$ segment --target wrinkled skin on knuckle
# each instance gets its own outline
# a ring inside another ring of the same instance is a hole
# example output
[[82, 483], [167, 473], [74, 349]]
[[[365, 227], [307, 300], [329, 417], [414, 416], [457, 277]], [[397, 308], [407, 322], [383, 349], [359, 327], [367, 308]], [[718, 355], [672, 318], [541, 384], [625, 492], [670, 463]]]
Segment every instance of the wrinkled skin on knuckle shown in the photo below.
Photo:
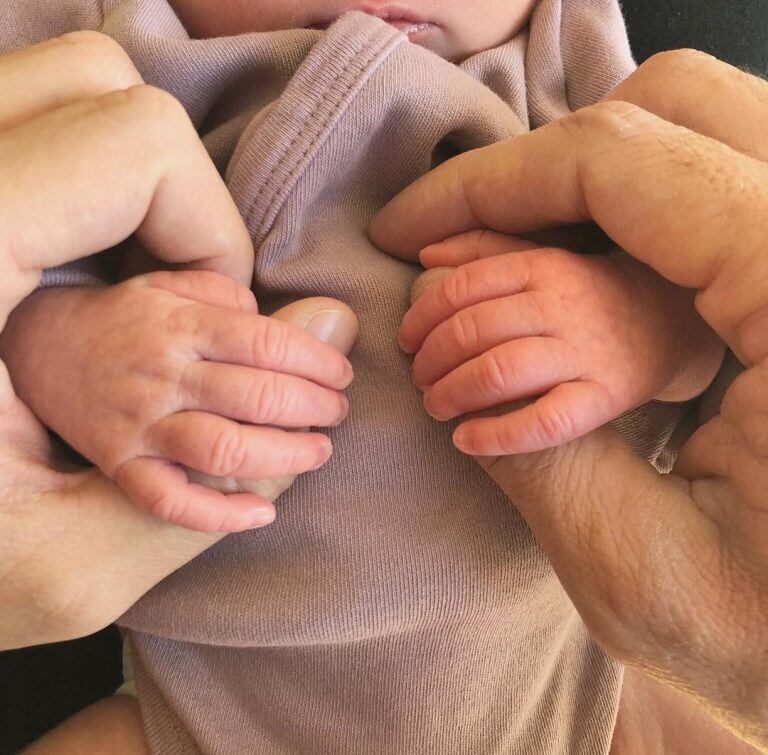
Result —
[[445, 302], [452, 312], [461, 309], [470, 294], [471, 288], [471, 275], [465, 267], [460, 267], [444, 278], [440, 284], [440, 292]]
[[516, 371], [513, 365], [503, 365], [496, 353], [488, 352], [482, 356], [477, 364], [477, 382], [485, 391], [498, 400], [506, 399], [509, 386], [514, 383]]
[[450, 324], [451, 332], [451, 337], [456, 347], [460, 353], [465, 353], [473, 351], [479, 339], [479, 329], [475, 316], [471, 311], [463, 310], [455, 315], [452, 319]]
[[265, 369], [276, 368], [284, 364], [286, 360], [289, 347], [289, 331], [278, 321], [265, 317], [260, 317], [253, 337], [252, 352], [255, 363]]
[[672, 79], [678, 79], [682, 77], [685, 82], [692, 75], [700, 78], [704, 72], [725, 65], [709, 54], [694, 49], [682, 48], [681, 49], [658, 52], [652, 56], [640, 66], [636, 75], [642, 77], [657, 85], [661, 82], [667, 83]]
[[247, 457], [248, 451], [240, 434], [232, 427], [227, 425], [216, 432], [210, 444], [207, 467], [205, 471], [215, 476], [224, 477], [235, 475], [243, 465]]
[[537, 415], [538, 425], [535, 429], [534, 433], [534, 437], [540, 440], [548, 446], [552, 446], [560, 444], [563, 438], [571, 438], [575, 435], [575, 430], [572, 419], [567, 411], [560, 411], [557, 407], [550, 405], [545, 410], [539, 411]]
[[258, 384], [253, 386], [247, 400], [254, 409], [262, 424], [269, 425], [278, 423], [288, 407], [288, 397], [280, 382], [278, 373], [267, 373]]
[[618, 100], [608, 100], [579, 110], [556, 122], [577, 144], [581, 143], [591, 148], [599, 148], [607, 142], [621, 136], [640, 130], [645, 131], [656, 119], [641, 108], [631, 103]]
[[170, 492], [164, 492], [148, 503], [148, 509], [151, 514], [157, 518], [172, 523], [179, 523], [185, 511], [185, 501], [174, 494]]

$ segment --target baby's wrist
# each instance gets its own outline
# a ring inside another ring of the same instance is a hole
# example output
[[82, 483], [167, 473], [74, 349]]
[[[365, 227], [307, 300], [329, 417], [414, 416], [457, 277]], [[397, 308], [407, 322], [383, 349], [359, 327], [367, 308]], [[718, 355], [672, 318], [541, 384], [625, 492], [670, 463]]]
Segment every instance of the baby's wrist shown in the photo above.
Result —
[[91, 287], [63, 288], [52, 287], [35, 291], [17, 306], [9, 317], [5, 328], [0, 335], [0, 357], [6, 365], [17, 394], [34, 409], [39, 391], [45, 391], [47, 383], [43, 376], [52, 374], [50, 362], [59, 350], [50, 348], [52, 344], [62, 341], [62, 327], [66, 333], [66, 322], [74, 308], [86, 297], [94, 295], [101, 289]]
[[723, 342], [701, 317], [696, 308], [696, 291], [677, 286], [662, 278], [648, 267], [638, 262], [622, 251], [618, 250], [608, 255], [621, 267], [627, 271], [637, 286], [637, 292], [643, 301], [642, 310], [648, 314], [650, 328], [655, 333], [658, 342], [657, 381], [658, 391], [651, 397], [655, 400], [673, 403], [692, 400], [700, 395], [709, 387], [721, 368], [726, 350]]

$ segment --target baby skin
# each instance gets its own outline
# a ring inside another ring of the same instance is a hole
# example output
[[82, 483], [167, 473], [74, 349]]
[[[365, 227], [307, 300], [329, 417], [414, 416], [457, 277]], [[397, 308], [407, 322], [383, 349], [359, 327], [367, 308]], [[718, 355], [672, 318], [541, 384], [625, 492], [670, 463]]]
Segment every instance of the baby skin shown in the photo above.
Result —
[[422, 281], [422, 293], [403, 321], [399, 337], [401, 348], [415, 355], [413, 370], [414, 382], [424, 393], [425, 408], [436, 420], [449, 420], [519, 401], [511, 411], [492, 411], [493, 416], [473, 417], [460, 423], [454, 434], [454, 443], [463, 452], [477, 456], [495, 456], [539, 451], [572, 441], [651, 399], [678, 403], [696, 397], [711, 383], [723, 359], [724, 345], [695, 312], [693, 294], [664, 281], [647, 268], [624, 255], [583, 255], [556, 248], [545, 248], [519, 238], [487, 231], [464, 234], [424, 249], [419, 256], [423, 265], [434, 272]]
[[[19, 395], [49, 427], [116, 481], [139, 507], [163, 519], [197, 530], [235, 532], [269, 523], [276, 514], [262, 485], [209, 488], [210, 477], [287, 480], [272, 487], [276, 493], [296, 475], [317, 469], [331, 458], [331, 443], [325, 435], [305, 428], [337, 426], [347, 416], [348, 404], [343, 392], [353, 378], [351, 364], [325, 338], [334, 324], [318, 320], [298, 327], [261, 315], [249, 289], [212, 273], [177, 271], [148, 274], [104, 289], [49, 289], [35, 293], [15, 311], [2, 338], [2, 351]], [[453, 238], [421, 252], [424, 266], [457, 268], [430, 288], [404, 319], [399, 343], [415, 355], [414, 377], [432, 417], [447, 420], [538, 396], [530, 405], [496, 416], [470, 418], [460, 425], [454, 438], [459, 450], [479, 456], [526, 452], [565, 442], [652, 398], [675, 401], [693, 398], [709, 384], [720, 362], [723, 347], [696, 314], [691, 293], [673, 287], [623, 256], [583, 256], [489, 233]], [[412, 1], [405, 4], [337, 2], [329, 0], [173, 0], [171, 4], [192, 34], [201, 37], [289, 28], [324, 28], [347, 10], [361, 10], [382, 18], [406, 33], [412, 41], [454, 61], [509, 39], [525, 22], [536, 0]]]

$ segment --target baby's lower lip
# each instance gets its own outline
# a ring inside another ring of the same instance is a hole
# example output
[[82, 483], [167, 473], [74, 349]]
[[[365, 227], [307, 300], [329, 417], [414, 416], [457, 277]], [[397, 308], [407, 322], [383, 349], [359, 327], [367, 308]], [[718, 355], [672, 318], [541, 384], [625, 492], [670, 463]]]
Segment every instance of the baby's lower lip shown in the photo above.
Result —
[[[384, 21], [408, 36], [412, 40], [423, 37], [424, 35], [437, 29], [437, 25], [429, 22], [415, 22], [407, 19], [389, 18], [383, 18]], [[307, 28], [324, 30], [328, 28], [336, 19], [325, 22], [312, 24]]]
[[408, 35], [409, 37], [415, 35], [430, 31], [436, 28], [434, 24], [428, 22], [418, 23], [406, 20], [396, 19], [385, 19], [387, 23], [402, 32]]

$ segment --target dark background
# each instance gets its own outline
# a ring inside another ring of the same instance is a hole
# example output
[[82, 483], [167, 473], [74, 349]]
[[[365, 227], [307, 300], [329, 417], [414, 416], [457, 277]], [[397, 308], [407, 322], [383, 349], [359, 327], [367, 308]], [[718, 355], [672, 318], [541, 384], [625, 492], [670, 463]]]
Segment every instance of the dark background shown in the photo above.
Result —
[[[9, 755], [70, 715], [103, 697], [110, 695], [121, 682], [120, 661], [120, 643], [116, 630], [111, 628], [92, 637], [77, 641], [4, 653], [0, 653], [0, 755]], [[768, 71], [768, 0], [623, 0], [635, 57], [640, 61], [659, 50], [688, 47], [704, 50], [732, 63], [765, 75]]]

